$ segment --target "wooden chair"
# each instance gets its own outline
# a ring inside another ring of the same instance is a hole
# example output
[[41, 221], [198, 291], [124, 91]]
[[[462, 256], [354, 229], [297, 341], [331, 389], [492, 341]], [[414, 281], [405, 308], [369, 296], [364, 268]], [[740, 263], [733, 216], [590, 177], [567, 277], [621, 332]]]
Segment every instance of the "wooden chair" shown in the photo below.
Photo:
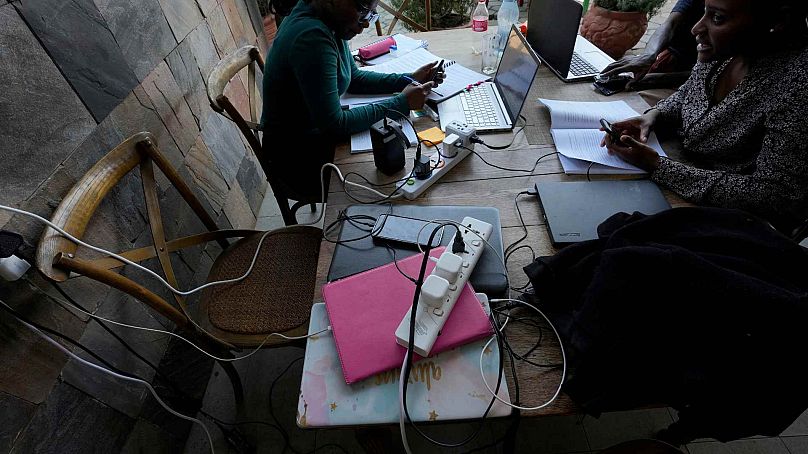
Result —
[[[235, 123], [248, 142], [253, 151], [258, 158], [266, 175], [274, 196], [278, 203], [284, 222], [287, 226], [297, 224], [295, 214], [298, 209], [305, 205], [310, 205], [312, 213], [316, 211], [316, 203], [321, 201], [319, 195], [316, 199], [292, 191], [276, 176], [268, 160], [264, 158], [259, 132], [258, 104], [260, 100], [257, 90], [256, 79], [256, 64], [262, 71], [264, 67], [264, 61], [257, 46], [245, 46], [226, 56], [214, 67], [208, 77], [207, 92], [211, 107], [217, 112]], [[248, 68], [249, 104], [250, 121], [246, 120], [225, 94], [225, 89], [235, 75], [244, 68]], [[289, 199], [296, 200], [295, 204], [290, 207]]]
[[[90, 259], [77, 257], [77, 245], [51, 228], [45, 228], [38, 246], [36, 261], [39, 272], [57, 283], [78, 276], [95, 280], [129, 294], [175, 324], [178, 330], [202, 348], [219, 356], [233, 357], [232, 350], [259, 346], [269, 333], [278, 332], [290, 336], [305, 335], [314, 294], [321, 230], [314, 227], [292, 226], [267, 233], [253, 272], [245, 280], [232, 284], [214, 286], [202, 291], [198, 302], [201, 321], [191, 320], [185, 298], [176, 295], [166, 300], [140, 283], [116, 272], [124, 263], [110, 257]], [[53, 214], [51, 221], [76, 237], [81, 239], [91, 218], [105, 196], [129, 172], [139, 167], [153, 245], [118, 253], [135, 263], [157, 257], [164, 279], [177, 289], [188, 290], [190, 283], [178, 284], [169, 254], [183, 249], [216, 241], [224, 250], [216, 259], [205, 282], [239, 277], [247, 270], [263, 233], [252, 230], [223, 230], [219, 228], [189, 187], [158, 149], [154, 136], [146, 131], [130, 137], [103, 157], [74, 185]], [[159, 168], [208, 230], [178, 239], [166, 239], [155, 180], [154, 165]], [[243, 409], [243, 392], [238, 374], [231, 362], [219, 362], [233, 383], [239, 415]], [[264, 346], [275, 346], [289, 343], [273, 335]], [[240, 238], [233, 245], [228, 239]]]

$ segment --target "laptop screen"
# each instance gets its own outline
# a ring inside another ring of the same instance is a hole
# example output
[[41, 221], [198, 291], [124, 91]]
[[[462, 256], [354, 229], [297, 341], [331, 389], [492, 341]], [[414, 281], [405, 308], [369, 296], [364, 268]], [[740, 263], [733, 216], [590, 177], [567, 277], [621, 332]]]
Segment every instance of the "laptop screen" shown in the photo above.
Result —
[[512, 28], [508, 38], [508, 42], [500, 62], [494, 81], [502, 97], [511, 120], [515, 123], [526, 99], [528, 92], [537, 73], [540, 62], [538, 58], [528, 46], [521, 33]]
[[574, 0], [532, 0], [529, 7], [527, 40], [532, 48], [545, 62], [564, 79], [568, 75], [582, 13], [582, 6]]

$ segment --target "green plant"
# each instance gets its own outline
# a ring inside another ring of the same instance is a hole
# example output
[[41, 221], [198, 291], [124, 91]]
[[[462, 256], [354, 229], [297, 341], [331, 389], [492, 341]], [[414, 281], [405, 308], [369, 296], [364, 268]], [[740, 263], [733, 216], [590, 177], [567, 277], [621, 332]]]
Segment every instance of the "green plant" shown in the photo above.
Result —
[[654, 16], [666, 2], [666, 0], [596, 0], [596, 5], [608, 10], [626, 12], [645, 12], [650, 17]]
[[[475, 0], [431, 0], [431, 15], [433, 28], [448, 28], [462, 26], [469, 22], [472, 7], [477, 4]], [[402, 13], [417, 23], [425, 25], [425, 0], [409, 0]], [[396, 9], [400, 8], [404, 0], [391, 0]], [[402, 21], [404, 27], [409, 30], [414, 31], [412, 27]]]

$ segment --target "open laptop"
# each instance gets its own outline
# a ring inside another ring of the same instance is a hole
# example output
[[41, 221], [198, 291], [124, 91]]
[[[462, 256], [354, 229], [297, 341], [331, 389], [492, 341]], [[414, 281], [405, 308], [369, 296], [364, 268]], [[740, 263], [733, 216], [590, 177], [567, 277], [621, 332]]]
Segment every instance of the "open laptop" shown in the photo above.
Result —
[[574, 0], [531, 0], [529, 8], [527, 40], [532, 48], [552, 71], [565, 82], [584, 80], [590, 80], [614, 60], [578, 33], [583, 10], [582, 5]]
[[536, 182], [538, 198], [554, 247], [598, 238], [597, 226], [614, 214], [621, 212], [631, 213], [638, 212], [649, 215], [669, 209], [670, 205], [658, 187], [651, 180], [618, 180], [614, 181], [556, 182]]
[[539, 67], [540, 61], [517, 28], [513, 25], [493, 82], [485, 82], [448, 99], [438, 104], [441, 129], [445, 130], [447, 124], [455, 120], [473, 127], [480, 133], [486, 132], [507, 131], [513, 128], [526, 99]]

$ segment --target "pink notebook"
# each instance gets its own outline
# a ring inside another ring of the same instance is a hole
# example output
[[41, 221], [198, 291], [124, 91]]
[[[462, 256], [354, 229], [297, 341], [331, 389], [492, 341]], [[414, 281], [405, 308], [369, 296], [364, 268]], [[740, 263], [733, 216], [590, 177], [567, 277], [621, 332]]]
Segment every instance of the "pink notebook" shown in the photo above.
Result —
[[[416, 286], [405, 277], [391, 263], [386, 265], [324, 285], [322, 292], [346, 383], [353, 383], [387, 370], [393, 369], [401, 366], [407, 349], [396, 343], [395, 331], [405, 314], [410, 310]], [[493, 334], [489, 320], [471, 286], [467, 284], [463, 290], [432, 350], [433, 355]], [[417, 254], [398, 261], [399, 268], [411, 277], [417, 278], [423, 256]], [[429, 253], [433, 257], [439, 257], [445, 248], [440, 246]], [[427, 276], [436, 264], [430, 260], [427, 265]], [[423, 358], [415, 354], [415, 361]]]

